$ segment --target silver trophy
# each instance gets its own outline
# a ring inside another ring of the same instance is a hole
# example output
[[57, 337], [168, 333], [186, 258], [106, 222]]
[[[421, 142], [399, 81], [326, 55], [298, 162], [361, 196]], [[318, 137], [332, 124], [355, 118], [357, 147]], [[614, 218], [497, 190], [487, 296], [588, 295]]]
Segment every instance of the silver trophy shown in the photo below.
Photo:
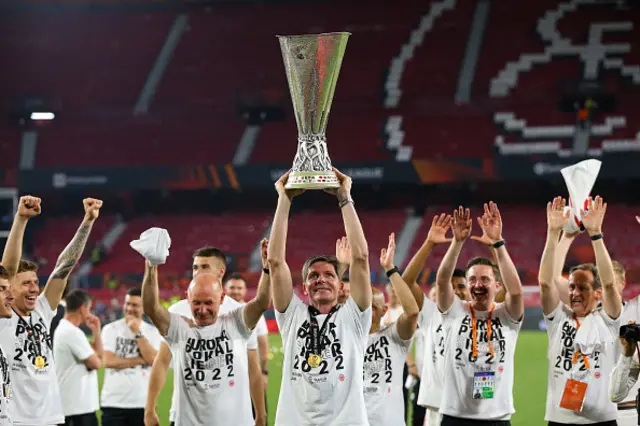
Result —
[[286, 36], [278, 36], [284, 63], [298, 129], [298, 144], [292, 170], [286, 185], [287, 189], [311, 189], [338, 188], [340, 184], [332, 167], [328, 153], [325, 134], [335, 88], [350, 33], [346, 32]]

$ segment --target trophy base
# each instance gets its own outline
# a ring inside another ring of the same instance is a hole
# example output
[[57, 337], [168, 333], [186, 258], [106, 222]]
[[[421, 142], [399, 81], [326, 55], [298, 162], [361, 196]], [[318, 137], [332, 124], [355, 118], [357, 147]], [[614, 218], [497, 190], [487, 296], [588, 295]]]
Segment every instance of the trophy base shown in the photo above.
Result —
[[300, 172], [292, 171], [288, 178], [287, 184], [285, 185], [286, 189], [315, 189], [336, 188], [340, 188], [340, 183], [336, 175], [333, 171], [321, 172]]

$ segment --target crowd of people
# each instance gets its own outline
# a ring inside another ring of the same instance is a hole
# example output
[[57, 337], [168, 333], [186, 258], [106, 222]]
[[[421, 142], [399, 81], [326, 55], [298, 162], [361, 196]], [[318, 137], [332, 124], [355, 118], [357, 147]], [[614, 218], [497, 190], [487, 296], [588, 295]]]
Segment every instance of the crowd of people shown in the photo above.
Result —
[[[196, 248], [193, 257], [193, 278], [181, 300], [167, 308], [159, 300], [158, 277], [169, 253], [170, 240], [167, 230], [151, 228], [131, 247], [141, 255], [142, 285], [126, 293], [122, 318], [103, 327], [92, 311], [91, 296], [75, 288], [64, 295], [64, 317], [54, 322], [70, 274], [81, 255], [103, 202], [85, 198], [83, 223], [62, 253], [41, 292], [35, 264], [21, 258], [23, 235], [29, 219], [41, 213], [41, 200], [30, 196], [21, 197], [0, 267], [0, 370], [4, 393], [0, 399], [0, 425], [97, 425], [96, 411], [101, 407], [103, 425], [158, 426], [157, 401], [169, 370], [173, 366], [172, 426], [267, 424], [265, 391], [268, 374], [265, 311], [272, 303], [283, 344], [284, 360], [275, 424], [279, 426], [390, 426], [405, 425], [408, 375], [418, 380], [412, 424], [435, 426], [508, 426], [513, 413], [514, 354], [524, 314], [521, 282], [502, 233], [502, 218], [495, 202], [486, 203], [477, 221], [482, 235], [472, 235], [474, 218], [467, 207], [434, 217], [426, 239], [403, 272], [395, 264], [395, 235], [391, 232], [387, 247], [380, 250], [379, 263], [388, 278], [389, 304], [382, 292], [371, 286], [370, 251], [351, 194], [351, 179], [335, 169], [341, 187], [324, 190], [336, 197], [346, 235], [336, 241], [336, 255], [315, 254], [302, 267], [303, 290], [307, 304], [294, 292], [292, 273], [286, 261], [288, 221], [292, 200], [304, 190], [286, 188], [288, 172], [276, 182], [278, 201], [269, 238], [261, 241], [262, 270], [255, 298], [245, 302], [246, 282], [236, 274], [225, 279], [225, 254], [213, 247]], [[640, 301], [622, 301], [625, 269], [609, 257], [602, 229], [607, 206], [601, 197], [589, 198], [577, 232], [568, 232], [572, 217], [564, 199], [558, 196], [546, 205], [547, 238], [539, 269], [540, 300], [548, 336], [547, 404], [544, 419], [550, 426], [580, 424], [604, 425], [638, 425], [636, 384], [639, 373]], [[591, 238], [596, 263], [574, 266], [566, 279], [561, 275], [570, 244], [581, 231]], [[450, 245], [437, 271], [436, 282], [428, 292], [417, 284], [418, 276], [435, 245]], [[457, 259], [469, 238], [486, 245], [488, 257], [475, 257], [462, 268]], [[96, 369], [106, 368], [104, 385], [99, 395]], [[79, 326], [85, 324], [95, 338], [91, 345]], [[141, 321], [144, 312], [153, 324]]]

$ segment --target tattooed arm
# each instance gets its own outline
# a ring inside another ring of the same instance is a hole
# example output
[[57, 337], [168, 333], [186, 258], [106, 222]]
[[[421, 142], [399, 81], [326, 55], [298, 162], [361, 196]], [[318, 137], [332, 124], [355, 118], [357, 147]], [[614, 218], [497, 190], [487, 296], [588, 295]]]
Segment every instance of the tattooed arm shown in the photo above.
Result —
[[102, 201], [96, 199], [88, 198], [83, 200], [85, 215], [84, 219], [73, 238], [60, 255], [45, 287], [44, 294], [53, 310], [57, 309], [67, 282], [68, 277], [78, 262], [83, 252], [91, 231], [93, 224], [99, 215], [99, 211], [102, 206]]

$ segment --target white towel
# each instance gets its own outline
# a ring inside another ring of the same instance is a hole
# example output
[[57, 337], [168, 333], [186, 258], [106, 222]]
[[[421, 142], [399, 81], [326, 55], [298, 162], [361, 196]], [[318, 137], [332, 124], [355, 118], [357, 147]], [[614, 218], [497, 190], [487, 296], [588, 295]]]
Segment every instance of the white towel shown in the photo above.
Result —
[[561, 173], [565, 181], [569, 194], [569, 198], [570, 205], [566, 209], [571, 209], [571, 219], [564, 229], [566, 233], [572, 233], [580, 231], [581, 219], [581, 215], [580, 210], [585, 209], [585, 203], [588, 198], [598, 176], [601, 165], [601, 161], [593, 159], [589, 159], [561, 169]]
[[129, 245], [153, 265], [160, 265], [165, 263], [169, 253], [169, 249], [171, 245], [171, 240], [167, 230], [153, 227], [143, 232], [138, 240], [131, 241]]
[[595, 311], [588, 315], [581, 321], [580, 326], [576, 333], [575, 341], [581, 353], [588, 356], [592, 354], [595, 351], [603, 352], [608, 345], [614, 342], [615, 338], [607, 326], [600, 312]]

